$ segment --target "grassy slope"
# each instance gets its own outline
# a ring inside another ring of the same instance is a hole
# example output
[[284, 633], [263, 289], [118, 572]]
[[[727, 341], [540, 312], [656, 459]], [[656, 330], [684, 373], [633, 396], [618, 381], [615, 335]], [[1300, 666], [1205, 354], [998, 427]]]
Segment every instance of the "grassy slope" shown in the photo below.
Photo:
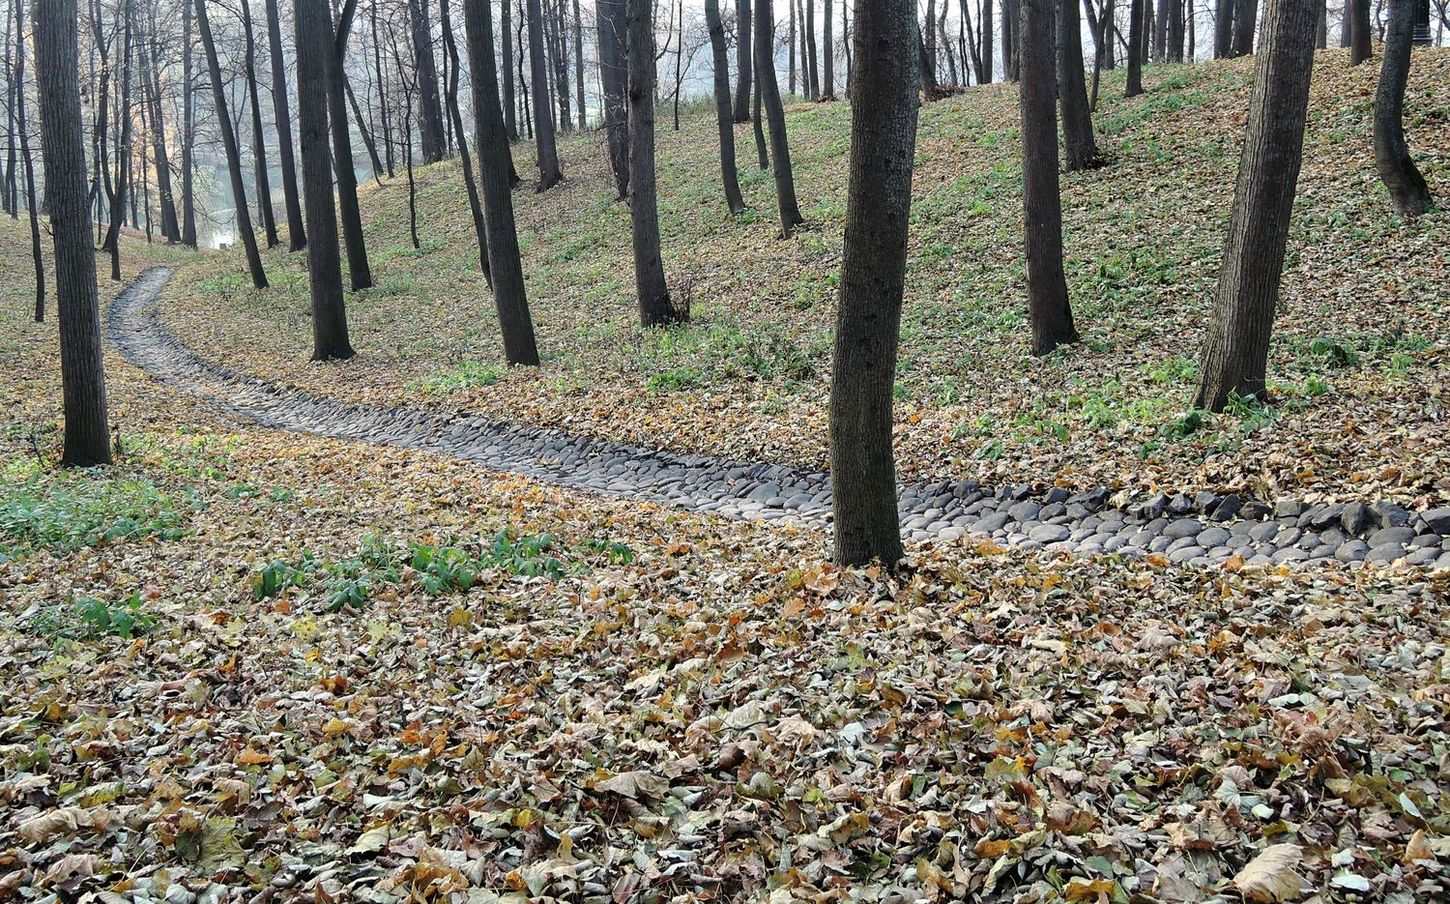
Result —
[[[1085, 344], [1040, 362], [1025, 355], [1016, 106], [1012, 87], [996, 86], [932, 104], [922, 111], [900, 387], [900, 458], [907, 471], [1060, 482], [1243, 486], [1268, 494], [1313, 490], [1410, 498], [1431, 490], [1445, 453], [1446, 214], [1406, 225], [1394, 220], [1374, 173], [1368, 137], [1375, 67], [1348, 68], [1333, 50], [1320, 60], [1271, 378], [1285, 402], [1274, 417], [1243, 411], [1179, 438], [1231, 198], [1253, 61], [1149, 69], [1147, 95], [1124, 102], [1118, 73], [1106, 76], [1097, 121], [1112, 167], [1063, 178], [1069, 282]], [[546, 362], [541, 372], [500, 375], [495, 317], [476, 267], [457, 167], [451, 162], [421, 173], [422, 252], [407, 245], [406, 192], [400, 178], [363, 197], [378, 288], [353, 297], [350, 312], [360, 360], [337, 369], [308, 366], [305, 286], [300, 258], [269, 257], [276, 290], [252, 293], [237, 259], [191, 269], [173, 289], [169, 317], [182, 333], [220, 358], [289, 382], [355, 397], [416, 399], [621, 438], [780, 460], [822, 461], [833, 297], [844, 212], [849, 109], [833, 104], [792, 108], [789, 123], [799, 193], [810, 228], [788, 242], [777, 239], [769, 174], [757, 170], [749, 130], [738, 132], [749, 214], [732, 224], [719, 202], [712, 121], [696, 116], [678, 133], [660, 132], [661, 213], [666, 269], [677, 292], [691, 295], [696, 321], [687, 329], [644, 335], [635, 327], [626, 208], [612, 201], [598, 134], [566, 140], [562, 150], [568, 182], [559, 191], [515, 194], [534, 314]], [[1450, 53], [1418, 52], [1407, 104], [1409, 135], [1437, 197], [1450, 199]], [[1349, 349], [1358, 365], [1336, 370], [1324, 339]], [[255, 354], [259, 319], [275, 354]], [[527, 143], [516, 147], [520, 172], [530, 173]]]

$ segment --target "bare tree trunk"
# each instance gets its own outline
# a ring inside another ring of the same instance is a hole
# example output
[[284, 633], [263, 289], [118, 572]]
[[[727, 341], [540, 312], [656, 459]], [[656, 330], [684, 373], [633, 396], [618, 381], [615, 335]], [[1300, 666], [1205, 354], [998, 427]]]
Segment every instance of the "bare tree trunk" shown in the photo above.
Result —
[[1374, 145], [1377, 168], [1398, 212], [1406, 218], [1417, 217], [1432, 208], [1432, 199], [1426, 181], [1410, 155], [1403, 130], [1403, 100], [1410, 67], [1416, 0], [1391, 0], [1389, 22], [1383, 49], [1383, 58], [1375, 105], [1374, 130]]
[[673, 130], [678, 132], [680, 128], [680, 110], [681, 92], [683, 81], [684, 34], [684, 0], [679, 0], [677, 7], [679, 20], [678, 38], [675, 56], [675, 68], [673, 98]]
[[1061, 205], [1058, 164], [1053, 40], [1056, 0], [1020, 0], [1022, 12], [1020, 42], [1021, 87], [1019, 93], [1022, 123], [1024, 226], [1029, 314], [1032, 336], [1031, 353], [1038, 356], [1048, 354], [1060, 345], [1078, 341], [1068, 297], [1063, 266]]
[[1235, 0], [1216, 0], [1215, 15], [1214, 50], [1214, 58], [1219, 59], [1228, 57], [1232, 55], [1233, 24], [1233, 15], [1235, 7]]
[[[981, 0], [979, 29], [980, 33], [980, 50], [979, 54], [984, 68], [979, 78], [981, 84], [991, 84], [994, 80], [993, 19], [993, 0]], [[1003, 22], [1004, 34], [1007, 34], [1007, 23]]]
[[1354, 15], [1353, 7], [1355, 0], [1344, 0], [1341, 19], [1340, 42], [1340, 48], [1350, 48], [1352, 41], [1352, 23]]
[[235, 215], [239, 233], [243, 243], [253, 283], [256, 288], [265, 289], [268, 285], [253, 229], [244, 186], [239, 148], [232, 121], [227, 110], [225, 87], [215, 46], [206, 12], [205, 0], [194, 0], [196, 20], [209, 68], [218, 123], [227, 159], [235, 208]]
[[329, 0], [295, 0], [294, 17], [298, 84], [304, 88], [298, 92], [298, 115], [306, 230], [311, 239], [306, 244], [314, 342], [312, 360], [349, 359], [355, 354], [350, 342], [343, 291], [329, 147], [329, 107], [326, 90], [317, 90], [328, 82], [331, 62], [337, 55]]
[[244, 36], [244, 76], [251, 109], [255, 177], [258, 203], [268, 248], [276, 247], [279, 243], [271, 198], [270, 180], [266, 152], [266, 146], [256, 74], [255, 51], [256, 45], [249, 1], [241, 0], [241, 8]]
[[788, 37], [787, 41], [788, 49], [788, 94], [792, 95], [796, 94], [797, 58], [797, 48], [796, 37], [797, 33], [796, 20], [796, 9], [795, 0], [787, 0], [789, 14]]
[[134, 30], [134, 17], [133, 0], [123, 0], [121, 10], [124, 34], [121, 71], [116, 171], [110, 196], [110, 222], [101, 250], [109, 252], [111, 261], [111, 279], [116, 282], [122, 279], [119, 252], [119, 235], [125, 216], [125, 205], [128, 193], [127, 177], [130, 171], [129, 163], [132, 141], [133, 122], [130, 98], [132, 75], [131, 60], [133, 52]]
[[627, 200], [629, 181], [629, 138], [626, 105], [626, 48], [627, 20], [625, 13], [624, 0], [597, 0], [596, 7], [600, 73], [603, 96], [605, 122], [611, 167], [615, 180], [619, 200]]
[[753, 109], [752, 124], [757, 154], [759, 169], [764, 170], [769, 169], [770, 165], [762, 113], [762, 108], [760, 80], [756, 78], [753, 88]]
[[173, 189], [163, 110], [160, 73], [161, 65], [155, 50], [159, 45], [155, 10], [153, 6], [148, 29], [149, 46], [143, 57], [144, 63], [145, 90], [151, 127], [152, 143], [156, 164], [159, 205], [163, 234], [169, 243], [180, 242], [181, 232], [177, 214]]
[[857, 0], [850, 179], [837, 312], [830, 409], [831, 476], [835, 559], [843, 565], [862, 565], [876, 559], [892, 569], [904, 555], [900, 534], [892, 442], [893, 397], [906, 263], [918, 106], [916, 38], [909, 23], [915, 19], [915, 3], [910, 0]]
[[539, 178], [536, 190], [540, 192], [545, 191], [562, 181], [563, 177], [558, 156], [548, 88], [543, 20], [540, 0], [527, 0], [527, 10], [533, 103], [535, 115], [534, 129], [537, 141]]
[[[28, 135], [25, 74], [26, 48], [24, 20], [25, 0], [16, 0], [16, 59], [14, 73], [16, 106], [15, 115], [21, 158], [23, 164], [35, 283], [34, 321], [39, 323], [44, 321], [46, 286], [33, 160]], [[87, 227], [84, 231], [88, 241], [90, 232]]]
[[[1130, 13], [1128, 57], [1125, 96], [1130, 98], [1143, 94], [1142, 75], [1142, 65], [1144, 30], [1144, 11], [1145, 0], [1131, 0]], [[1225, 3], [1231, 4], [1234, 0], [1224, 0]]]
[[445, 127], [438, 92], [438, 76], [433, 51], [431, 20], [427, 0], [408, 0], [409, 18], [419, 94], [419, 111], [422, 160], [424, 164], [436, 163], [444, 158], [446, 150]]
[[[808, 99], [812, 101], [819, 101], [821, 97], [819, 62], [815, 21], [815, 0], [805, 0], [805, 28], [807, 44], [807, 65], [809, 85], [808, 90]], [[773, 67], [773, 37], [772, 39], [772, 54], [769, 58]]]
[[[332, 52], [327, 56], [325, 85], [328, 110], [327, 121], [331, 132], [333, 166], [336, 183], [338, 214], [347, 258], [350, 284], [354, 293], [374, 285], [367, 252], [357, 192], [357, 180], [345, 99], [347, 83], [345, 65], [346, 48], [356, 7], [356, 0], [346, 0], [333, 28]], [[411, 136], [405, 135], [405, 140], [411, 140]]]
[[657, 208], [654, 135], [655, 125], [655, 51], [651, 0], [626, 0], [628, 24], [628, 82], [630, 146], [630, 200], [635, 281], [641, 326], [654, 327], [688, 320], [688, 312], [677, 309], [671, 300], [662, 263]]
[[1058, 0], [1057, 51], [1058, 91], [1061, 107], [1066, 170], [1071, 172], [1102, 166], [1103, 160], [1096, 147], [1084, 73], [1082, 54], [1082, 42], [1077, 0]]
[[298, 186], [290, 108], [287, 87], [285, 61], [283, 57], [280, 19], [277, 0], [265, 0], [271, 63], [273, 105], [285, 204], [288, 224], [289, 250], [295, 252], [305, 248], [306, 238]]
[[[823, 52], [824, 72], [823, 77], [822, 100], [835, 100], [834, 58], [832, 14], [832, 0], [823, 0]], [[945, 14], [946, 0], [943, 0], [943, 17]]]
[[712, 47], [713, 63], [713, 79], [720, 147], [722, 178], [727, 202], [732, 214], [740, 214], [745, 208], [738, 181], [734, 135], [733, 131], [728, 57], [724, 30], [719, 8], [719, 0], [704, 0], [704, 10]]
[[1372, 29], [1370, 11], [1370, 0], [1351, 0], [1351, 26], [1350, 65], [1355, 66], [1369, 59], [1372, 54]]
[[1234, 21], [1234, 38], [1232, 52], [1233, 56], [1249, 55], [1254, 52], [1254, 39], [1258, 16], [1259, 0], [1235, 0]]
[[1021, 0], [1002, 0], [1002, 53], [1004, 65], [1004, 81], [1017, 82], [1020, 74], [1020, 48]]
[[350, 81], [345, 81], [344, 87], [347, 103], [352, 113], [355, 124], [368, 154], [375, 181], [380, 182], [380, 178], [385, 168], [384, 164], [379, 155], [374, 136], [369, 130], [362, 110], [357, 100]]
[[1157, 9], [1154, 28], [1152, 53], [1153, 59], [1159, 62], [1164, 62], [1168, 59], [1167, 48], [1169, 38], [1170, 6], [1177, 0], [1157, 0]]
[[570, 88], [568, 72], [567, 45], [565, 30], [564, 0], [550, 0], [550, 7], [546, 10], [550, 55], [554, 65], [554, 87], [558, 99], [559, 131], [567, 133], [573, 129], [573, 121], [570, 110]]
[[505, 359], [511, 365], [538, 366], [539, 360], [530, 310], [528, 306], [512, 204], [508, 137], [500, 105], [489, 0], [463, 0], [465, 31], [468, 43], [474, 111], [475, 141], [478, 150], [480, 185], [482, 191], [493, 294], [504, 345]]
[[480, 257], [480, 266], [486, 280], [491, 284], [492, 279], [489, 262], [486, 228], [482, 206], [475, 180], [458, 98], [460, 59], [452, 29], [449, 0], [439, 0], [442, 34], [446, 57], [449, 62], [449, 74], [445, 89], [445, 103], [454, 126], [458, 150]]
[[1184, 0], [1169, 0], [1169, 14], [1168, 43], [1166, 53], [1166, 61], [1179, 64], [1183, 63], [1185, 37]]
[[1229, 232], [1219, 276], [1211, 322], [1200, 358], [1200, 379], [1193, 405], [1220, 412], [1232, 397], [1266, 399], [1267, 360], [1303, 146], [1313, 54], [1315, 0], [1270, 0], [1265, 18], [1261, 50], [1258, 56]]
[[34, 25], [43, 151], [56, 270], [65, 435], [62, 465], [80, 467], [108, 464], [111, 460], [94, 251], [90, 239], [85, 183], [86, 163], [78, 79], [77, 10], [75, 0], [35, 0]]
[[583, 27], [579, 0], [572, 0], [573, 8], [573, 20], [574, 56], [578, 126], [581, 131], [588, 129], [585, 83], [585, 72], [583, 46]]
[[1327, 28], [1327, 0], [1319, 5], [1315, 45], [1316, 50], [1322, 50], [1327, 48], [1328, 33]]
[[752, 87], [752, 46], [752, 0], [736, 0], [737, 24], [737, 79], [734, 103], [734, 121], [738, 123], [746, 122], [749, 118]]
[[197, 248], [197, 236], [195, 219], [194, 178], [194, 146], [195, 136], [192, 13], [192, 3], [182, 0], [183, 29], [183, 76], [182, 83], [183, 103], [181, 180], [182, 186], [182, 225], [181, 240], [183, 245], [193, 248]]
[[378, 12], [379, 3], [375, 1], [370, 6], [371, 30], [373, 45], [374, 69], [379, 101], [379, 118], [382, 131], [383, 151], [385, 167], [390, 179], [394, 174], [394, 143], [388, 99], [388, 89], [389, 83], [382, 60], [381, 41]]
[[804, 222], [796, 199], [784, 112], [775, 75], [773, 10], [770, 3], [761, 3], [755, 11], [754, 30], [755, 75], [760, 84], [762, 108], [769, 127], [770, 149], [777, 192], [783, 237], [789, 238], [794, 227]]
[[519, 135], [514, 88], [514, 44], [511, 21], [512, 0], [501, 0], [500, 5], [500, 33], [502, 48], [502, 110], [508, 141], [518, 141]]

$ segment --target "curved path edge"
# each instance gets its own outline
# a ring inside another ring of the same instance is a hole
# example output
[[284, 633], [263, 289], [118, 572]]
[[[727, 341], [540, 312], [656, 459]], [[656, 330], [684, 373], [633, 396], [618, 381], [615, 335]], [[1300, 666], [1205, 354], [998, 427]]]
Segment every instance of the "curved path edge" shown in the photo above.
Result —
[[[433, 452], [572, 489], [659, 504], [736, 519], [780, 522], [827, 529], [832, 516], [829, 474], [762, 462], [742, 462], [625, 444], [534, 426], [501, 424], [466, 415], [447, 415], [416, 408], [351, 405], [250, 377], [202, 359], [160, 324], [158, 298], [175, 270], [157, 266], [144, 272], [110, 301], [107, 335], [125, 359], [162, 383], [203, 398], [240, 419], [268, 428]], [[1117, 507], [1106, 487], [1075, 494], [1057, 487], [1036, 495], [1028, 484], [989, 487], [965, 480], [901, 484], [899, 494], [904, 536], [914, 541], [953, 540], [972, 534], [1024, 549], [1069, 550], [1082, 554], [1113, 553], [1135, 558], [1159, 553], [1172, 562], [1211, 565], [1236, 555], [1252, 565], [1329, 561], [1450, 568], [1450, 508], [1414, 514], [1393, 503], [1306, 505], [1289, 499], [1272, 504], [1231, 494], [1157, 494]]]

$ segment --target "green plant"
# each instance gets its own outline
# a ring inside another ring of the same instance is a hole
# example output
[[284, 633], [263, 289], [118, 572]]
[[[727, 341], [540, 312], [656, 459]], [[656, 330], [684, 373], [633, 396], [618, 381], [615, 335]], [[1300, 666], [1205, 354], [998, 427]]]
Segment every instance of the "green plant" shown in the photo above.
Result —
[[1173, 440], [1185, 438], [1199, 430], [1204, 425], [1204, 412], [1199, 409], [1192, 409], [1161, 428], [1160, 432], [1166, 439]]
[[557, 579], [563, 577], [565, 571], [563, 563], [549, 552], [557, 546], [554, 538], [547, 534], [540, 534], [514, 537], [506, 529], [496, 535], [490, 553], [492, 563], [511, 573], [531, 577], [544, 576]]
[[585, 549], [597, 554], [602, 554], [610, 564], [621, 565], [633, 564], [636, 556], [632, 548], [621, 542], [598, 539], [589, 539], [582, 544]]
[[1319, 337], [1309, 341], [1307, 348], [1308, 353], [1330, 368], [1344, 368], [1354, 366], [1359, 363], [1359, 356], [1352, 346], [1344, 342], [1328, 337]]
[[37, 633], [76, 640], [93, 640], [108, 636], [128, 639], [148, 633], [155, 625], [158, 619], [153, 615], [143, 611], [143, 603], [139, 595], [135, 593], [119, 601], [115, 602], [88, 596], [75, 599], [67, 608], [45, 608], [31, 616], [29, 627]]
[[83, 547], [151, 536], [169, 540], [185, 535], [184, 518], [175, 501], [145, 480], [110, 475], [41, 473], [37, 468], [17, 480], [0, 483], [0, 563], [42, 549], [64, 554]]

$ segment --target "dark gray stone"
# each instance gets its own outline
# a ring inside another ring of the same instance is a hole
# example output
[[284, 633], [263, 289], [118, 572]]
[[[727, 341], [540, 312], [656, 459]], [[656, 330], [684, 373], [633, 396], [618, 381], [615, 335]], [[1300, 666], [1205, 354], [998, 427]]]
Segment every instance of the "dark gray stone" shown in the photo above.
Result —
[[1450, 534], [1450, 507], [1442, 507], [1421, 512], [1421, 518], [1427, 527], [1432, 531], [1439, 534]]
[[1344, 531], [1350, 535], [1356, 535], [1362, 532], [1370, 524], [1371, 516], [1368, 507], [1361, 503], [1353, 502], [1345, 505], [1341, 516], [1340, 523]]
[[1196, 519], [1179, 519], [1168, 523], [1162, 530], [1162, 535], [1173, 540], [1195, 536], [1203, 530], [1203, 525]]
[[1408, 543], [1415, 538], [1416, 532], [1411, 528], [1403, 526], [1399, 527], [1382, 528], [1376, 531], [1367, 538], [1367, 542], [1372, 549], [1393, 545], [1400, 546]]

